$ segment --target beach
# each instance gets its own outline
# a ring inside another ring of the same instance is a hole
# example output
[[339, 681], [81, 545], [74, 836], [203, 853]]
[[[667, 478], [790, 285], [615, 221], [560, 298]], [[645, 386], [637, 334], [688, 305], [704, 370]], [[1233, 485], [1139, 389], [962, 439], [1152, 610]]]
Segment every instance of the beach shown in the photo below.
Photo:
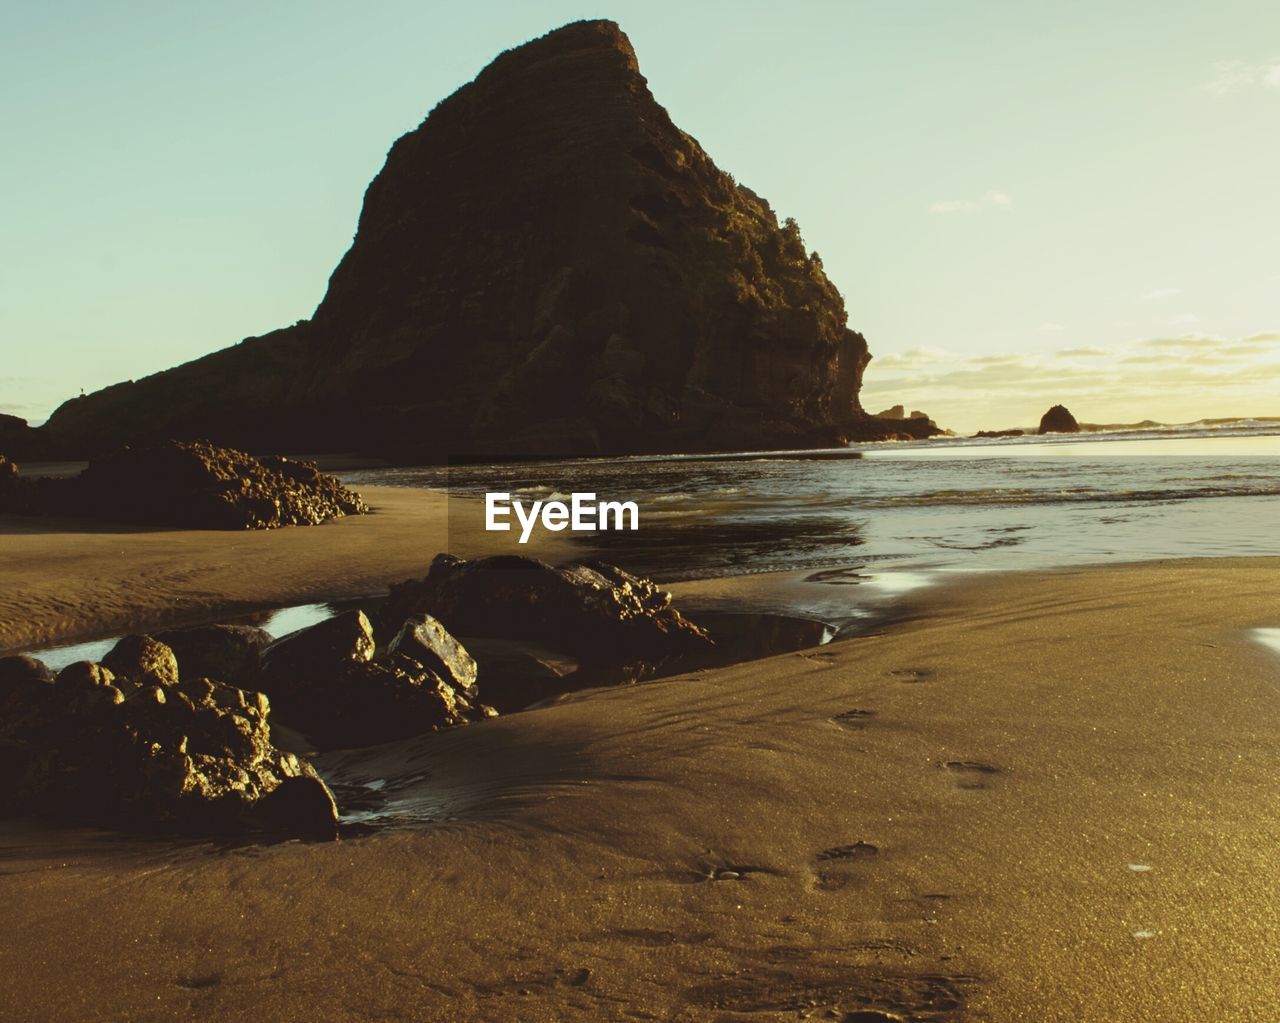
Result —
[[[516, 548], [503, 534], [485, 534], [479, 503], [434, 491], [384, 487], [361, 487], [373, 513], [317, 526], [241, 532], [201, 531], [125, 526], [91, 520], [47, 519], [0, 516], [0, 652], [110, 636], [141, 628], [157, 629], [308, 602], [385, 594], [388, 584], [425, 575], [433, 557], [445, 549], [464, 557]], [[539, 529], [523, 551], [559, 560], [567, 556], [558, 536]]]
[[[622, 688], [576, 694], [550, 706], [369, 750], [327, 754], [318, 764], [340, 794], [366, 787], [389, 813], [431, 821], [326, 843], [224, 844], [137, 839], [22, 820], [0, 828], [8, 938], [0, 951], [0, 1017], [15, 1020], [313, 1019], [516, 1020], [1266, 1020], [1280, 998], [1274, 934], [1280, 897], [1271, 857], [1280, 836], [1272, 808], [1280, 731], [1280, 659], [1250, 632], [1280, 624], [1280, 559], [1258, 557], [971, 575], [907, 594], [870, 634], [796, 653]], [[182, 540], [187, 562], [171, 554], [172, 533], [76, 533], [53, 561], [49, 532], [6, 533], [4, 621], [31, 621], [31, 638], [57, 639], [58, 600], [84, 608], [83, 629], [115, 628], [164, 608], [183, 614], [377, 591], [385, 580], [422, 573], [435, 550], [430, 497], [367, 494], [382, 513], [312, 529]], [[103, 589], [118, 596], [98, 606], [84, 598]]]

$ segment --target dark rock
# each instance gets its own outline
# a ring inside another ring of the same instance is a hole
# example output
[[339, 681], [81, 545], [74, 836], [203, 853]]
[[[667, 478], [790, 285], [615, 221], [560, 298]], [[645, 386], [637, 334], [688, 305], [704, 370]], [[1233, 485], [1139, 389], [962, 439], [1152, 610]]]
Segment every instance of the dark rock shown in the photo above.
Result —
[[296, 776], [284, 780], [274, 789], [263, 797], [256, 808], [267, 830], [285, 834], [324, 840], [333, 839], [337, 835], [338, 812], [332, 793], [324, 782], [313, 776]]
[[402, 654], [438, 675], [456, 689], [471, 697], [476, 695], [477, 665], [469, 652], [430, 614], [418, 613], [406, 620], [387, 648], [390, 654]]
[[242, 688], [253, 688], [258, 674], [260, 653], [271, 641], [271, 635], [258, 627], [242, 625], [211, 625], [156, 633], [155, 638], [169, 647], [177, 658], [179, 673], [182, 678], [211, 677]]
[[1077, 433], [1081, 430], [1074, 416], [1063, 405], [1055, 405], [1044, 414], [1039, 425], [1038, 434], [1042, 435], [1050, 433]]
[[163, 686], [116, 678], [109, 669], [90, 662], [78, 662], [61, 671], [52, 687], [42, 680], [34, 685], [53, 692], [53, 700], [34, 688], [40, 705], [25, 717], [0, 719], [0, 776], [7, 811], [46, 812], [110, 826], [160, 827], [205, 832], [236, 832], [252, 825], [254, 805], [288, 778], [315, 778], [313, 769], [293, 755], [279, 751], [270, 743], [267, 697], [205, 679], [190, 679]]
[[[42, 457], [45, 449], [39, 431], [29, 426], [27, 420], [13, 415], [0, 413], [0, 451], [14, 459], [30, 459]], [[6, 471], [3, 467], [4, 458], [0, 456], [0, 477]]]
[[907, 418], [905, 407], [900, 404], [875, 414], [877, 419], [899, 420]]
[[493, 714], [489, 708], [472, 702], [462, 690], [456, 690], [438, 675], [403, 654], [392, 654], [374, 661], [340, 660], [322, 669], [317, 665], [309, 671], [287, 674], [274, 667], [263, 675], [262, 685], [269, 693], [280, 720], [299, 731], [319, 749], [352, 748], [383, 743], [461, 725]]
[[124, 678], [139, 683], [169, 686], [177, 683], [179, 676], [179, 666], [173, 650], [163, 643], [150, 636], [130, 635], [121, 638], [102, 660], [101, 664], [119, 678]]
[[54, 675], [43, 662], [24, 655], [0, 657], [0, 733], [15, 737], [29, 735], [46, 724], [55, 702]]
[[352, 609], [276, 640], [261, 651], [261, 667], [264, 680], [292, 679], [314, 674], [330, 673], [349, 664], [369, 661], [374, 655], [376, 646], [372, 626], [363, 611]]
[[0, 693], [7, 686], [32, 682], [47, 684], [53, 684], [55, 675], [41, 660], [25, 655], [0, 656]]
[[359, 495], [345, 489], [336, 478], [319, 472], [314, 465], [270, 456], [259, 461], [239, 451], [215, 447], [206, 441], [184, 442], [170, 441], [120, 449], [93, 459], [78, 476], [65, 479], [19, 479], [0, 489], [0, 510], [26, 514], [69, 515], [200, 529], [264, 529], [290, 525], [315, 525], [334, 517], [368, 511]]
[[82, 661], [69, 664], [56, 676], [54, 686], [59, 707], [72, 712], [87, 711], [102, 705], [123, 703], [125, 696], [124, 689], [134, 692], [134, 686], [125, 680], [122, 686], [117, 686], [115, 676], [110, 670], [95, 662]]
[[1018, 429], [1008, 429], [1010, 430], [992, 431], [980, 431], [974, 435], [977, 438], [993, 438], [1016, 437], [1025, 436], [1025, 431]]
[[465, 561], [448, 554], [437, 555], [426, 579], [392, 586], [387, 613], [402, 616], [423, 612], [436, 616], [452, 633], [530, 641], [568, 652], [586, 663], [619, 662], [640, 659], [655, 664], [667, 659], [704, 652], [713, 645], [707, 634], [670, 606], [671, 596], [651, 582], [600, 561], [554, 567], [536, 559], [514, 556], [498, 556]]
[[849, 329], [843, 300], [792, 220], [781, 221], [766, 201], [722, 171], [653, 98], [627, 37], [610, 21], [573, 23], [501, 55], [396, 143], [367, 191], [352, 247], [340, 263], [313, 318], [135, 382], [122, 383], [62, 404], [41, 432], [65, 453], [88, 453], [123, 443], [201, 437], [254, 450], [375, 450], [408, 458], [828, 446], [848, 437], [882, 437], [885, 427], [864, 414], [857, 396], [869, 355], [864, 337]]

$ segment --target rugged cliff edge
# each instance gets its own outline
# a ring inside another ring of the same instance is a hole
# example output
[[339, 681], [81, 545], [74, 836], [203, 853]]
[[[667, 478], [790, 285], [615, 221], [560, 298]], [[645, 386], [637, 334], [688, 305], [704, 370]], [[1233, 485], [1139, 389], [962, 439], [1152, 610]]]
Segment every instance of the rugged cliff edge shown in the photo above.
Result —
[[573, 23], [501, 55], [393, 146], [384, 167], [368, 188], [354, 242], [334, 273], [314, 318], [135, 382], [122, 383], [61, 405], [41, 433], [61, 453], [87, 454], [122, 442], [199, 437], [252, 450], [364, 450], [412, 458], [611, 453], [803, 446], [902, 434], [903, 423], [885, 423], [864, 414], [857, 397], [868, 355], [864, 337], [847, 328], [844, 302], [790, 220], [780, 225], [768, 203], [721, 171], [652, 97], [627, 37], [612, 21]]

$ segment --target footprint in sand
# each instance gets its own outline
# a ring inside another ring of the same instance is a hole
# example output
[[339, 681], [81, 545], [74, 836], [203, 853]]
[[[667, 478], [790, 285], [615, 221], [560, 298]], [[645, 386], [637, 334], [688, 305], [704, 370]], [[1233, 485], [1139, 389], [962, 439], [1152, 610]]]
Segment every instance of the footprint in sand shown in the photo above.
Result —
[[693, 872], [692, 879], [696, 882], [723, 882], [744, 881], [754, 874], [776, 874], [776, 871], [766, 867], [751, 865], [727, 864], [714, 865], [702, 864]]
[[903, 669], [891, 670], [888, 674], [903, 683], [912, 684], [923, 683], [934, 673], [929, 669], [917, 669]]
[[858, 841], [853, 843], [829, 848], [816, 854], [815, 859], [817, 865], [815, 869], [816, 885], [819, 890], [832, 891], [843, 889], [856, 881], [859, 872], [857, 868], [859, 863], [878, 855], [880, 850], [876, 845], [863, 841]]
[[852, 730], [862, 730], [867, 726], [869, 719], [875, 716], [876, 712], [872, 710], [854, 708], [835, 715], [829, 720], [842, 727]]
[[994, 777], [1002, 773], [999, 767], [976, 761], [947, 761], [941, 766], [949, 774], [956, 788], [968, 790], [987, 789]]

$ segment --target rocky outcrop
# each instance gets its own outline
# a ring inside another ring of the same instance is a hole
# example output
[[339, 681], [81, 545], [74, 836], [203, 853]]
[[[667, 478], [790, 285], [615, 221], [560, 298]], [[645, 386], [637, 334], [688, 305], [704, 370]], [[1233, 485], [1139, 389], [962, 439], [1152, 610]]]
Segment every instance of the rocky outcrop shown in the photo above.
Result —
[[338, 265], [313, 318], [139, 381], [123, 383], [64, 404], [41, 431], [67, 455], [166, 437], [203, 438], [252, 450], [366, 450], [413, 459], [804, 447], [894, 435], [894, 430], [863, 412], [857, 397], [868, 355], [865, 339], [848, 327], [844, 302], [792, 220], [780, 220], [766, 201], [725, 173], [652, 97], [628, 38], [610, 21], [576, 22], [503, 54], [396, 143], [366, 193], [353, 245]]
[[282, 638], [262, 651], [259, 685], [271, 698], [279, 719], [300, 732], [320, 749], [348, 748], [371, 745], [456, 726], [491, 715], [493, 711], [476, 700], [475, 665], [467, 653], [436, 623], [427, 623], [422, 615], [404, 622], [387, 654], [375, 657], [377, 647], [369, 618], [359, 610], [347, 612]]
[[1080, 427], [1074, 416], [1063, 405], [1054, 405], [1042, 417], [1037, 433], [1041, 435], [1052, 433], [1080, 433]]
[[521, 556], [496, 556], [467, 561], [448, 554], [437, 555], [425, 579], [392, 586], [387, 611], [394, 618], [425, 612], [433, 615], [453, 634], [535, 642], [569, 654], [587, 664], [634, 661], [656, 664], [665, 660], [702, 653], [714, 646], [706, 633], [671, 606], [671, 595], [649, 580], [636, 577], [615, 566], [598, 561], [557, 566]]
[[43, 453], [42, 439], [39, 431], [29, 426], [27, 420], [10, 414], [0, 413], [0, 451], [14, 459], [29, 459], [41, 457]]
[[[317, 792], [328, 792], [309, 764], [271, 745], [267, 697], [203, 678], [178, 681], [167, 671], [173, 654], [151, 637], [131, 637], [112, 652], [123, 675], [94, 662], [73, 663], [51, 680], [47, 671], [29, 658], [7, 658], [0, 662], [0, 805], [6, 812], [45, 813], [106, 825], [221, 833], [268, 829], [315, 837], [334, 837], [338, 818], [330, 795], [326, 805]], [[309, 803], [291, 794], [281, 801], [267, 799], [286, 781], [293, 792], [310, 791]]]
[[335, 517], [368, 511], [359, 495], [346, 489], [334, 476], [320, 472], [313, 463], [272, 456], [255, 458], [236, 450], [219, 448], [205, 441], [185, 442], [170, 441], [121, 449], [93, 459], [79, 475], [71, 478], [12, 479], [0, 484], [0, 511], [28, 514], [61, 515], [200, 529], [267, 529], [290, 525], [314, 525]]
[[1008, 430], [988, 431], [979, 431], [973, 436], [977, 438], [994, 439], [998, 438], [1019, 437], [1024, 435], [1025, 431], [1021, 429], [1006, 429]]

